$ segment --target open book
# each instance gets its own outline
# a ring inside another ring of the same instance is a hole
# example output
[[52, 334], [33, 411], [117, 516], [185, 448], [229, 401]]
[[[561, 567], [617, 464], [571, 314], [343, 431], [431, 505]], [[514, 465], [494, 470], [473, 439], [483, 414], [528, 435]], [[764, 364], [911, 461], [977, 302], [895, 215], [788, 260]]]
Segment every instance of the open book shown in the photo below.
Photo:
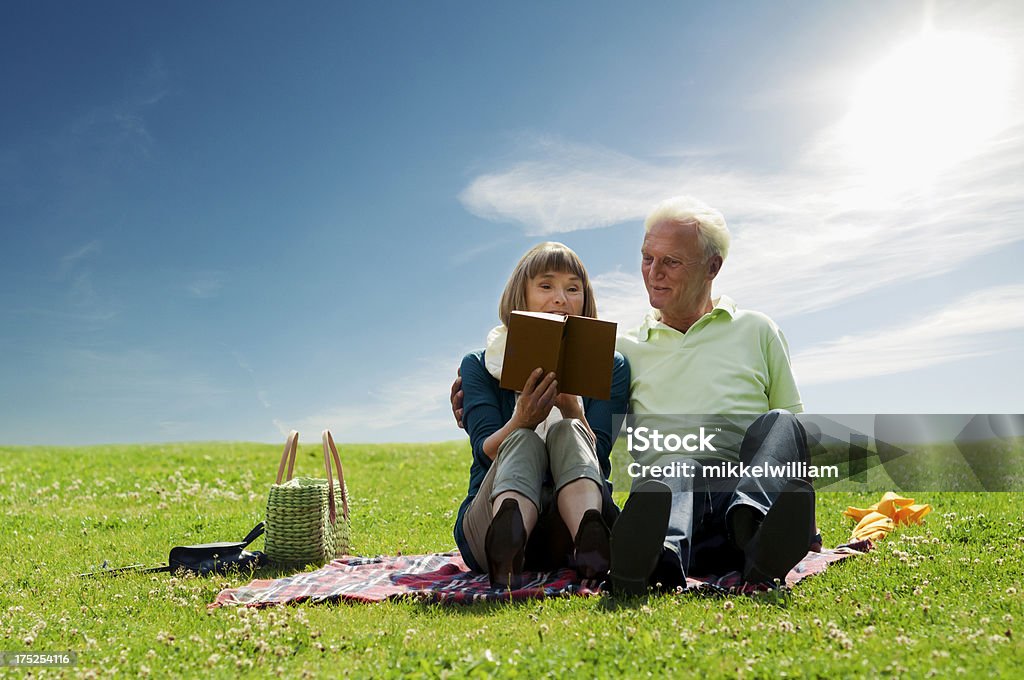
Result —
[[517, 311], [511, 313], [502, 370], [501, 387], [521, 392], [532, 371], [539, 367], [556, 373], [559, 392], [600, 399], [610, 398], [616, 331], [616, 323], [588, 317]]

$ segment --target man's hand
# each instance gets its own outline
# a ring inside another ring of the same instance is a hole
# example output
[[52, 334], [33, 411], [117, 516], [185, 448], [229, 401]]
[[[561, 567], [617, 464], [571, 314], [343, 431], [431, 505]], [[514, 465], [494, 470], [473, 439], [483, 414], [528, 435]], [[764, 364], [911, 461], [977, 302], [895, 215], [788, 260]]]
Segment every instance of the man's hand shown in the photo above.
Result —
[[462, 380], [461, 379], [461, 367], [458, 371], [458, 376], [452, 385], [450, 400], [453, 414], [459, 428], [464, 428], [463, 415], [463, 393], [461, 389]]
[[535, 428], [548, 417], [558, 395], [554, 372], [550, 372], [545, 376], [542, 368], [537, 368], [530, 375], [516, 403], [515, 411], [511, 420], [517, 427]]

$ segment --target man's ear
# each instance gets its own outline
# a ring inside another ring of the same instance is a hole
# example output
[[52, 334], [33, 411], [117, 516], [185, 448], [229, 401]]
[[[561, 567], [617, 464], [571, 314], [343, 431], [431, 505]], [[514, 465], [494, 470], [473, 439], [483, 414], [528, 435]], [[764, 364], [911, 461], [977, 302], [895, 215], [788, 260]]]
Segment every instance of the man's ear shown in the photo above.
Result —
[[723, 258], [719, 255], [713, 255], [708, 261], [708, 279], [713, 280], [720, 271], [723, 264]]

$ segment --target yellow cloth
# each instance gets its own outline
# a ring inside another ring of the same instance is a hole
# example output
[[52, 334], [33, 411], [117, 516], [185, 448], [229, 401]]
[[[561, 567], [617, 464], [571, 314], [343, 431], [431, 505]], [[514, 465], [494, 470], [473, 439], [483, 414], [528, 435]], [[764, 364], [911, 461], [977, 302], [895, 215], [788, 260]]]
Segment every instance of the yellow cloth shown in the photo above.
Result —
[[893, 492], [886, 492], [880, 501], [868, 508], [848, 507], [843, 514], [858, 521], [851, 535], [850, 542], [867, 538], [876, 541], [884, 537], [900, 524], [920, 524], [925, 516], [933, 510], [929, 504], [915, 504], [915, 499], [903, 497]]

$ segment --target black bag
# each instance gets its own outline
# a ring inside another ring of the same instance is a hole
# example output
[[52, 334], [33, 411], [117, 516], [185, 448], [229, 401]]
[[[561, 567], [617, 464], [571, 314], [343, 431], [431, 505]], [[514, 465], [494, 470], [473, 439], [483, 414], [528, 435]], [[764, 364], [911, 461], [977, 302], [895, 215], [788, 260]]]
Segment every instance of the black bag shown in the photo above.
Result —
[[177, 546], [171, 549], [168, 560], [168, 564], [151, 567], [140, 565], [133, 565], [117, 568], [106, 568], [106, 561], [100, 570], [78, 575], [82, 576], [111, 575], [132, 571], [145, 573], [166, 572], [174, 572], [180, 569], [202, 576], [214, 573], [225, 573], [231, 570], [250, 570], [261, 566], [265, 558], [264, 553], [259, 551], [248, 552], [244, 549], [265, 532], [264, 522], [259, 522], [241, 542], [221, 542], [184, 546]]
[[250, 552], [243, 549], [264, 533], [265, 523], [260, 521], [241, 542], [223, 542], [173, 547], [170, 552], [166, 569], [159, 569], [173, 572], [182, 569], [203, 576], [213, 573], [223, 573], [233, 569], [253, 569], [260, 565], [264, 552]]

